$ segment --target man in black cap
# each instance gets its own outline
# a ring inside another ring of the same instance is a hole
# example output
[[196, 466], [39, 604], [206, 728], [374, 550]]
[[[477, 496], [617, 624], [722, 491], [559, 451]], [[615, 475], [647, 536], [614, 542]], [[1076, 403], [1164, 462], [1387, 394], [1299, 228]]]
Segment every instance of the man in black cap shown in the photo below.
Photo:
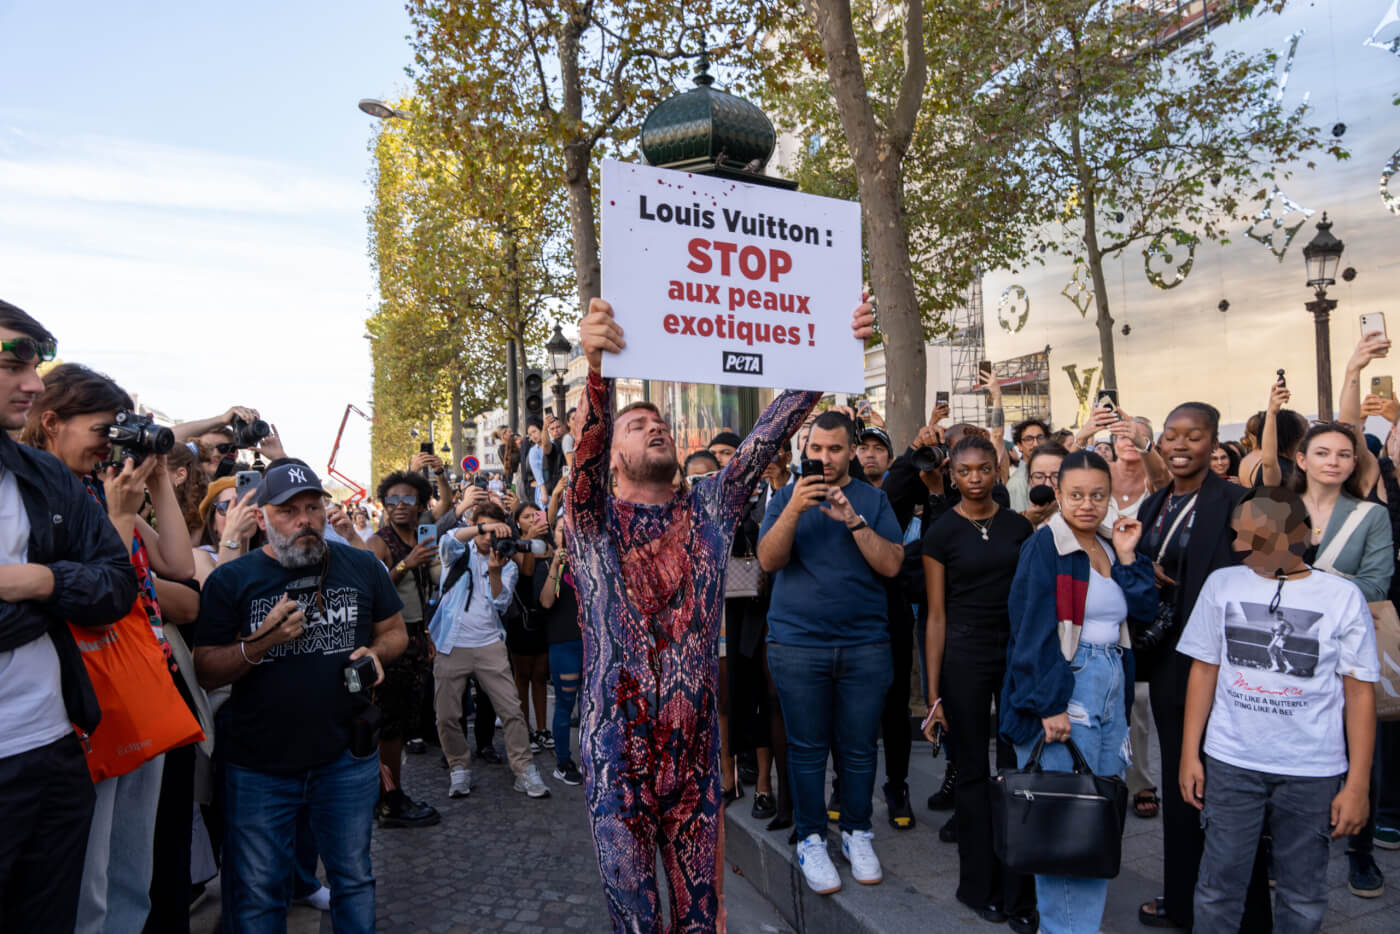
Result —
[[382, 564], [370, 552], [325, 541], [325, 495], [318, 477], [304, 462], [290, 458], [272, 461], [258, 490], [259, 522], [269, 541], [264, 547], [216, 569], [205, 582], [196, 629], [194, 659], [201, 684], [208, 689], [233, 683], [227, 727], [218, 735], [226, 755], [226, 867], [234, 869], [231, 912], [236, 930], [285, 927], [296, 820], [305, 810], [331, 885], [331, 922], [336, 931], [373, 931], [375, 920], [374, 880], [370, 864], [371, 827], [379, 790], [377, 711], [368, 700], [369, 690], [383, 679], [384, 665], [402, 653], [407, 643], [399, 598]]
[[725, 468], [736, 452], [742, 441], [738, 434], [730, 430], [726, 429], [718, 433], [712, 440], [708, 446], [708, 450], [714, 455], [721, 469]]
[[873, 426], [865, 426], [860, 433], [855, 454], [860, 463], [867, 481], [878, 488], [882, 485], [886, 473], [894, 457], [892, 443], [888, 435], [883, 429]]

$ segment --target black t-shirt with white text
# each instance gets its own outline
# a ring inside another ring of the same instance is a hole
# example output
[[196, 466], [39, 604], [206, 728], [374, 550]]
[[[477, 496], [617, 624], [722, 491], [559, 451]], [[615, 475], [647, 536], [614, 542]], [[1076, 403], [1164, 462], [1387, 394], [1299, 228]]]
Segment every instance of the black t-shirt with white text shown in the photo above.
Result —
[[205, 583], [195, 633], [196, 646], [232, 645], [258, 629], [271, 609], [290, 588], [298, 591], [298, 603], [309, 619], [300, 637], [274, 649], [233, 685], [229, 706], [232, 714], [225, 747], [229, 763], [270, 774], [293, 774], [333, 762], [347, 749], [354, 710], [343, 672], [354, 649], [371, 644], [373, 625], [401, 611], [403, 605], [383, 565], [368, 551], [328, 542], [330, 557], [320, 589], [324, 611], [313, 621], [319, 567], [286, 569], [260, 549], [214, 570]]

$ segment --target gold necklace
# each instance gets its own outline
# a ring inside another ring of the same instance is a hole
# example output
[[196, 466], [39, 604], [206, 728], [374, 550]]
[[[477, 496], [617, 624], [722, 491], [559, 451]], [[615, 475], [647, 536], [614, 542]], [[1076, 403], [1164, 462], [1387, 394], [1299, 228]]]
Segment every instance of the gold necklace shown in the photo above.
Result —
[[997, 513], [999, 510], [993, 512], [991, 516], [984, 520], [972, 519], [966, 512], [959, 508], [956, 511], [974, 526], [980, 533], [983, 541], [989, 541], [989, 531]]

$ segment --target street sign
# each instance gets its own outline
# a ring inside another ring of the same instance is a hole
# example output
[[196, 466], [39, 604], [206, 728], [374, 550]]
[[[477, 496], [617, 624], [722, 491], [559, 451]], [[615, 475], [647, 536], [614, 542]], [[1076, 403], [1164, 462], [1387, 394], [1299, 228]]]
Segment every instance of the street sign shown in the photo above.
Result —
[[478, 471], [480, 465], [478, 459], [474, 456], [468, 455], [463, 457], [461, 462], [461, 466], [463, 473], [474, 473]]

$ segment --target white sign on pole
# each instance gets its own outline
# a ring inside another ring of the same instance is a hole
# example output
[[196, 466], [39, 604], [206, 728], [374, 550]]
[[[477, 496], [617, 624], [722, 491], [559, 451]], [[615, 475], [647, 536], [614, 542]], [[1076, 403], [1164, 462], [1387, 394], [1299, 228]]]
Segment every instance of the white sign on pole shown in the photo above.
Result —
[[865, 391], [863, 345], [852, 337], [849, 320], [861, 294], [861, 233], [859, 204], [714, 177], [609, 160], [602, 163], [602, 291], [624, 333], [626, 348], [604, 358], [606, 376], [857, 393]]

